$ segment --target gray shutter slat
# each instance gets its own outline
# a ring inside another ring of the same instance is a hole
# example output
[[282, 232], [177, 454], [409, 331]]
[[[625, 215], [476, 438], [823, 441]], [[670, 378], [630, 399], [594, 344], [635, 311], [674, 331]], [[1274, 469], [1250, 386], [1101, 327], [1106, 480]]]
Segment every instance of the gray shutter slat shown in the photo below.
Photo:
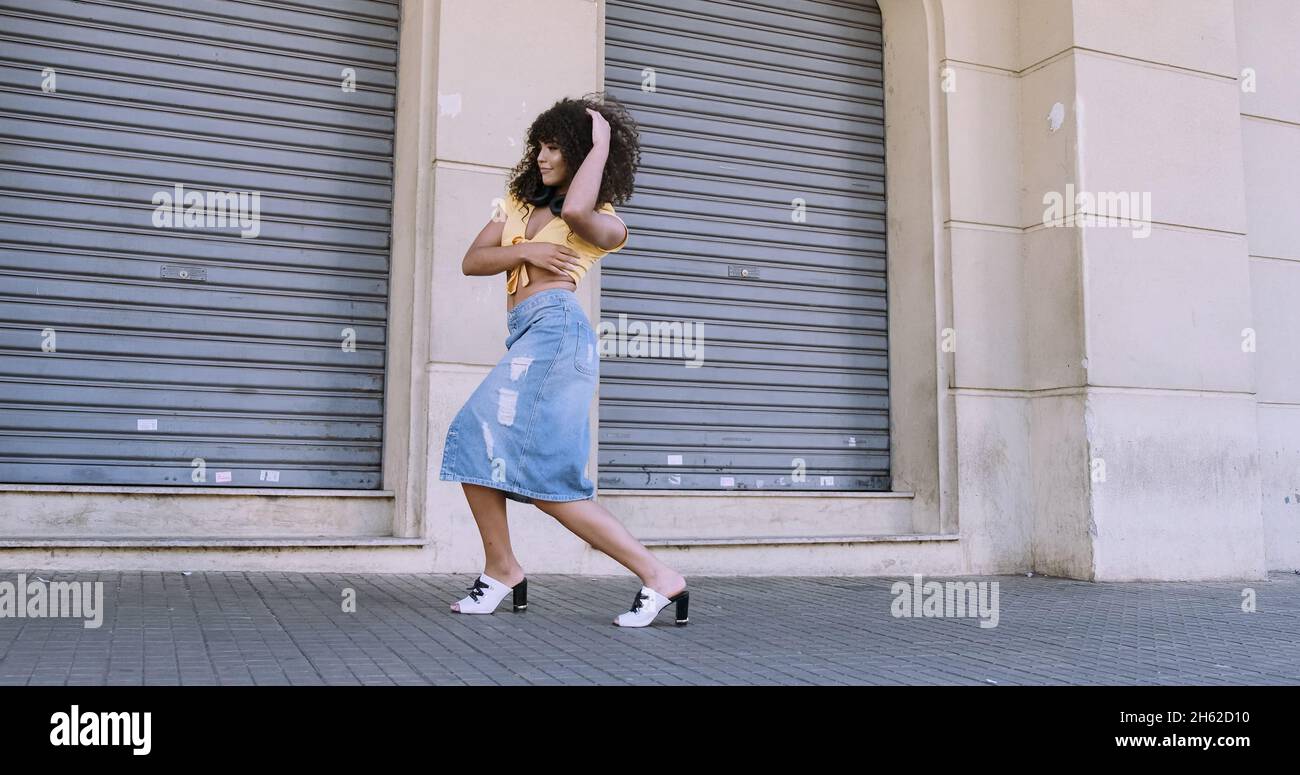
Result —
[[[170, 107], [146, 109], [133, 104], [115, 103], [106, 95], [121, 94], [121, 84], [86, 84], [91, 78], [60, 75], [59, 85], [66, 98], [56, 100], [44, 99], [33, 95], [15, 94], [10, 97], [9, 109], [46, 120], [94, 121], [112, 125], [105, 130], [166, 133], [175, 131], [175, 113], [186, 111], [185, 139], [200, 138], [217, 143], [213, 149], [219, 152], [222, 143], [241, 146], [258, 145], [314, 149], [322, 130], [339, 130], [329, 146], [318, 149], [323, 153], [344, 153], [382, 156], [390, 153], [391, 120], [377, 111], [347, 111], [331, 105], [317, 106], [282, 102], [273, 97], [250, 99], [232, 99], [210, 93], [132, 83], [133, 96], [159, 104], [166, 99]], [[30, 71], [22, 73], [10, 67], [0, 69], [0, 86], [17, 90], [29, 87], [35, 79]]]
[[[397, 4], [356, 0], [249, 2], [230, 0], [99, 2], [0, 0], [0, 482], [33, 483], [372, 489], [380, 485], [398, 18]], [[152, 196], [178, 184], [188, 192], [259, 192], [260, 235], [241, 239], [237, 227], [157, 228]], [[39, 90], [45, 66], [57, 70], [58, 93]], [[357, 70], [357, 92], [340, 89], [344, 67]], [[205, 460], [207, 480], [192, 481], [193, 458]], [[55, 330], [57, 351], [42, 351], [45, 329]], [[355, 333], [355, 352], [341, 347], [347, 329]]]
[[[328, 145], [321, 145], [322, 150], [312, 150], [262, 143], [246, 142], [229, 135], [211, 139], [196, 135], [182, 136], [182, 130], [168, 134], [161, 128], [133, 130], [53, 122], [69, 120], [56, 117], [40, 120], [41, 99], [0, 92], [0, 104], [7, 110], [21, 110], [25, 105], [33, 108], [28, 119], [0, 118], [0, 131], [10, 142], [21, 141], [28, 147], [0, 157], [0, 162], [13, 162], [30, 156], [30, 148], [52, 145], [67, 148], [113, 148], [118, 152], [134, 152], [156, 157], [179, 157], [190, 162], [276, 167], [286, 171], [384, 179], [391, 168], [391, 160], [376, 156], [330, 152]], [[322, 143], [338, 143], [327, 138], [328, 130], [318, 129]], [[177, 115], [176, 120], [183, 125], [187, 117]], [[93, 120], [98, 113], [93, 110], [88, 118]], [[229, 127], [236, 130], [240, 125], [232, 122]]]
[[[79, 26], [75, 19], [57, 20], [40, 16], [24, 16], [10, 10], [13, 4], [0, 0], [0, 28], [6, 37], [21, 41], [34, 41], [50, 49], [52, 55], [63, 58], [78, 50], [87, 49], [110, 53], [115, 57], [143, 59], [155, 58], [184, 63], [192, 70], [196, 79], [205, 80], [229, 72], [259, 73], [286, 82], [293, 79], [317, 79], [337, 84], [343, 64], [340, 57], [314, 58], [300, 49], [276, 50], [224, 46], [215, 51], [208, 42], [176, 35], [133, 31], [129, 29]], [[358, 84], [391, 90], [395, 84], [395, 51], [391, 55], [381, 49], [373, 52], [374, 60], [347, 61], [346, 65], [357, 69]]]
[[[149, 202], [156, 187], [137, 181], [95, 179], [22, 170], [18, 171], [6, 171], [6, 187], [24, 194], [47, 197], [78, 197], [83, 199], [104, 201], [119, 199], [131, 202]], [[388, 208], [375, 204], [362, 204], [344, 201], [304, 200], [300, 197], [276, 195], [263, 191], [260, 197], [260, 209], [263, 219], [287, 218], [316, 220], [325, 223], [351, 223], [383, 230], [388, 223]], [[224, 189], [194, 185], [193, 190], [204, 191]]]
[[[191, 386], [175, 386], [167, 392], [119, 385], [100, 385], [90, 396], [80, 385], [42, 384], [5, 380], [0, 387], [7, 400], [17, 404], [27, 405], [44, 401], [52, 405], [113, 408], [130, 407], [140, 411], [156, 410], [197, 411], [253, 416], [247, 409], [247, 399], [238, 393], [204, 390]], [[377, 395], [314, 393], [286, 391], [282, 394], [264, 394], [258, 397], [257, 409], [268, 416], [293, 418], [342, 419], [364, 419], [382, 411], [382, 397]]]
[[[214, 88], [206, 79], [196, 80], [193, 65], [75, 49], [60, 52], [59, 66], [62, 71], [84, 76], [77, 84], [90, 90], [99, 86], [97, 79], [103, 79], [103, 91], [111, 96], [108, 84], [124, 80], [165, 85], [178, 91], [185, 90], [235, 99], [231, 92], [251, 98], [266, 96], [274, 98], [288, 91], [296, 93], [300, 100], [332, 105], [342, 110], [374, 109], [382, 114], [392, 91], [391, 83], [381, 88], [376, 84], [363, 83], [362, 88], [350, 94], [336, 87], [337, 82], [323, 83], [294, 79], [269, 79], [262, 73], [220, 70], [220, 88]], [[27, 86], [32, 66], [38, 70], [48, 65], [49, 48], [27, 40], [6, 42], [4, 59], [13, 63], [0, 70], [0, 77], [6, 85]]]
[[[5, 223], [0, 210], [0, 243], [13, 242], [28, 246], [102, 252], [111, 251], [154, 257], [165, 263], [234, 261], [241, 265], [256, 265], [332, 271], [385, 273], [387, 269], [387, 254], [340, 251], [318, 248], [306, 253], [292, 244], [259, 244], [239, 245], [236, 251], [228, 240], [196, 234], [186, 236], [181, 231], [159, 236], [159, 230], [140, 228], [83, 229], [76, 223], [61, 223], [56, 230], [49, 221]], [[261, 239], [245, 241], [262, 243]], [[208, 286], [216, 282], [210, 277]]]
[[[239, 185], [263, 192], [263, 198], [276, 195], [317, 203], [362, 205], [387, 211], [391, 189], [386, 179], [369, 180], [319, 176], [296, 170], [278, 171], [200, 160], [172, 159], [80, 148], [59, 148], [43, 146], [41, 175], [50, 178], [60, 174], [74, 179], [142, 181], [157, 181], [171, 175], [201, 190], [230, 190]], [[0, 166], [7, 174], [25, 171], [27, 167], [23, 160], [29, 153], [28, 147], [0, 141]]]
[[[54, 298], [52, 293], [42, 296], [29, 293], [27, 303], [6, 307], [6, 321], [30, 331], [32, 326], [59, 326], [146, 332], [162, 331], [189, 332], [206, 336], [268, 337], [264, 320], [251, 315], [227, 314], [210, 306], [203, 310], [163, 311], [143, 306], [131, 309], [105, 301], [92, 301], [74, 296], [71, 302]], [[340, 323], [291, 318], [286, 314], [277, 316], [274, 335], [277, 340], [316, 343], [332, 339], [341, 329]], [[355, 330], [359, 342], [382, 346], [386, 332], [382, 317], [367, 321], [359, 315], [346, 323]], [[258, 311], [277, 313], [277, 295], [262, 295]], [[278, 306], [296, 308], [296, 300], [306, 293], [290, 295], [290, 301]], [[372, 309], [375, 315], [382, 313], [383, 308], [376, 304]], [[156, 269], [149, 261], [141, 261], [144, 266]], [[278, 279], [290, 273], [274, 273]], [[323, 276], [322, 282], [331, 281], [331, 276]], [[67, 258], [60, 255], [49, 258]]]
[[[292, 19], [283, 16], [279, 25], [263, 21], [271, 9], [263, 5], [226, 0], [212, 6], [224, 12], [220, 16], [191, 12], [191, 3], [162, 5], [151, 8], [139, 8], [89, 0], [0, 0], [0, 11], [32, 16], [94, 30], [97, 36], [110, 37], [115, 30], [193, 43], [200, 41], [207, 46], [208, 62], [219, 62], [224, 48], [255, 48], [302, 52], [317, 55], [381, 63], [391, 61], [391, 53], [396, 47], [397, 32], [395, 24], [379, 25], [358, 19], [336, 19], [332, 33], [313, 29], [312, 21], [327, 18], [322, 16], [302, 15], [296, 18], [309, 26], [293, 26]], [[198, 0], [210, 5], [212, 0]]]
[[[599, 482], [601, 487], [642, 489], [889, 490], [889, 429], [883, 84], [881, 23], [876, 1], [742, 0], [719, 2], [610, 0], [606, 6], [606, 90], [627, 104], [640, 125], [643, 153], [635, 197], [619, 210], [634, 234], [625, 250], [602, 258], [602, 326], [608, 330], [635, 321], [684, 321], [703, 324], [704, 362], [699, 368], [686, 368], [691, 354], [620, 358], [607, 339], [601, 364]], [[807, 202], [804, 223], [790, 218], [795, 197]], [[642, 91], [643, 69], [654, 69], [656, 92]]]

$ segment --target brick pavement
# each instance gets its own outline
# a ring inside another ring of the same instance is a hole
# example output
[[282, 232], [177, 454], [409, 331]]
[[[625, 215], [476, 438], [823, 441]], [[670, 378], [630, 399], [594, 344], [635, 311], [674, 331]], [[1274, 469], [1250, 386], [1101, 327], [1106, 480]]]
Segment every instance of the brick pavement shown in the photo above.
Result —
[[[621, 629], [610, 624], [640, 586], [633, 577], [529, 576], [529, 611], [513, 614], [506, 600], [492, 616], [456, 615], [446, 605], [464, 595], [474, 575], [383, 575], [147, 572], [57, 573], [32, 570], [0, 572], [0, 579], [103, 581], [107, 600], [102, 628], [86, 629], [80, 619], [0, 618], [0, 684], [303, 684], [561, 685], [576, 684], [1300, 684], [1300, 575], [1273, 572], [1267, 581], [1200, 583], [1092, 583], [1039, 576], [925, 577], [929, 580], [999, 582], [998, 626], [981, 629], [978, 618], [897, 618], [891, 610], [894, 577], [690, 577], [691, 624], [676, 628], [668, 610], [648, 629]], [[357, 612], [342, 612], [343, 588], [356, 590]], [[1242, 612], [1242, 589], [1256, 591], [1257, 612]]]

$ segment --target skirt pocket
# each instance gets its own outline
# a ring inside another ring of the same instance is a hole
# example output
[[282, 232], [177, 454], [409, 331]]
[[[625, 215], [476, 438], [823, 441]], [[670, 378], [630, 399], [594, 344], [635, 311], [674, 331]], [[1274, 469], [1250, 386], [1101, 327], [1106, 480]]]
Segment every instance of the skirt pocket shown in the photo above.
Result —
[[574, 365], [577, 370], [587, 375], [594, 376], [598, 374], [599, 366], [599, 355], [595, 333], [589, 324], [584, 320], [577, 318], [573, 322], [575, 339], [574, 356]]

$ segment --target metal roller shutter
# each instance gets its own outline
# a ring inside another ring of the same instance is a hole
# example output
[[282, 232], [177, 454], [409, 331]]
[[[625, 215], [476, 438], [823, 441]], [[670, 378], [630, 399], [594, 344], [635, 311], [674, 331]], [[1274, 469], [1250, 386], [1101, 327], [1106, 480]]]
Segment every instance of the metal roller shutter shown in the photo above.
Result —
[[[220, 0], [0, 0], [0, 478], [1, 482], [367, 489], [379, 487], [388, 276], [398, 5], [368, 0], [277, 0], [273, 3]], [[245, 193], [249, 216], [258, 196], [259, 225], [166, 224], [159, 192], [175, 193]], [[355, 70], [355, 91], [345, 89], [347, 68]]]
[[[620, 209], [634, 235], [625, 250], [602, 259], [602, 322], [679, 321], [703, 323], [704, 366], [686, 369], [683, 358], [606, 357], [601, 364], [599, 485], [606, 488], [671, 489], [888, 490], [889, 476], [884, 132], [881, 17], [875, 1], [760, 0], [709, 2], [693, 0], [610, 0], [606, 7], [606, 90], [629, 105], [642, 130], [643, 160], [633, 200]], [[804, 222], [793, 215], [797, 198], [805, 203]]]

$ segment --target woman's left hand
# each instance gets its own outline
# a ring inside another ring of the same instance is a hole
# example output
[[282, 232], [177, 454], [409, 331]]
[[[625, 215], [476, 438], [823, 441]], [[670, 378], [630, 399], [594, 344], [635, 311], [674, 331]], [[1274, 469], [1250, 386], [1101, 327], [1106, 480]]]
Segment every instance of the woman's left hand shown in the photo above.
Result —
[[591, 115], [592, 123], [592, 142], [593, 146], [608, 145], [610, 138], [610, 127], [606, 119], [597, 111], [587, 107], [586, 111]]

